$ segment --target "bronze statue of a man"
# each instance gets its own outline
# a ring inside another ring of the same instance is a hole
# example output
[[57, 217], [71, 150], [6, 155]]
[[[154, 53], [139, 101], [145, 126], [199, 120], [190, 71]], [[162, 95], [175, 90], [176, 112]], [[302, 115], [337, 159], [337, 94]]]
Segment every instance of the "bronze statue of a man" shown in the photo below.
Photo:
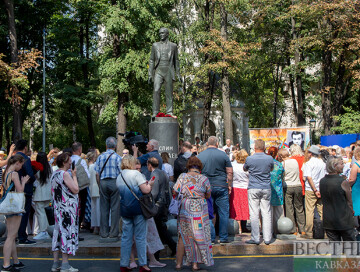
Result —
[[159, 32], [160, 42], [157, 42], [152, 45], [151, 53], [149, 63], [149, 68], [148, 73], [149, 77], [148, 81], [149, 83], [154, 82], [152, 117], [154, 117], [159, 113], [160, 109], [160, 97], [161, 87], [164, 83], [165, 87], [166, 107], [166, 114], [173, 115], [173, 81], [175, 81], [175, 72], [180, 82], [182, 82], [180, 75], [180, 71], [177, 45], [173, 43], [168, 40], [169, 32], [167, 28], [161, 28]]

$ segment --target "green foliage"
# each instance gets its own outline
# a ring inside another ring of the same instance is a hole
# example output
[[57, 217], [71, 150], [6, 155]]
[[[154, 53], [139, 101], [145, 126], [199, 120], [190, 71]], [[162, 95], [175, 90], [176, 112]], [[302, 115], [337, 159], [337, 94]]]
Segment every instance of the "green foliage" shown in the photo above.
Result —
[[344, 107], [345, 113], [338, 116], [333, 117], [336, 121], [340, 122], [340, 125], [336, 127], [332, 128], [332, 130], [338, 133], [344, 134], [348, 134], [359, 133], [360, 131], [360, 116], [359, 111], [355, 110], [351, 109], [353, 108]]

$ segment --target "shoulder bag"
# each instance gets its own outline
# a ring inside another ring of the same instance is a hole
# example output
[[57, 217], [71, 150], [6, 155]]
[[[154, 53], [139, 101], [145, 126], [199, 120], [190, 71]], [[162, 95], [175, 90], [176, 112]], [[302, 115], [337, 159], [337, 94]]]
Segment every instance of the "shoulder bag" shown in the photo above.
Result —
[[138, 197], [130, 187], [124, 178], [121, 172], [120, 174], [124, 182], [135, 198], [139, 201], [142, 212], [143, 215], [145, 219], [149, 219], [157, 215], [158, 211], [158, 206], [156, 206], [151, 193], [146, 194], [142, 195], [144, 196]]
[[77, 172], [76, 175], [78, 183], [79, 189], [79, 190], [83, 190], [84, 189], [90, 185], [90, 179], [83, 165], [81, 165], [81, 163], [82, 159], [80, 158], [76, 164], [76, 168]]
[[175, 216], [178, 216], [181, 207], [181, 203], [183, 198], [182, 190], [182, 186], [181, 184], [180, 191], [176, 197], [171, 199], [171, 201], [169, 207], [169, 213]]
[[[10, 192], [14, 185], [13, 181], [6, 191], [3, 197], [1, 198], [0, 203], [0, 214], [4, 214], [5, 215], [23, 213], [25, 212], [24, 208], [25, 204], [25, 196], [23, 192]], [[10, 173], [9, 173], [6, 178], [5, 185], [8, 177]]]

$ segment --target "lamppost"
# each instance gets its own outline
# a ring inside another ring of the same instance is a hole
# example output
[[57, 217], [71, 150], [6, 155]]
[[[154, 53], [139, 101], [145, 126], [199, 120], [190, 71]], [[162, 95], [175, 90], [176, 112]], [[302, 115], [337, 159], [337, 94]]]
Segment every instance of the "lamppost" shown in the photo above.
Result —
[[312, 145], [312, 133], [315, 129], [316, 124], [316, 120], [312, 118], [310, 121], [310, 145]]

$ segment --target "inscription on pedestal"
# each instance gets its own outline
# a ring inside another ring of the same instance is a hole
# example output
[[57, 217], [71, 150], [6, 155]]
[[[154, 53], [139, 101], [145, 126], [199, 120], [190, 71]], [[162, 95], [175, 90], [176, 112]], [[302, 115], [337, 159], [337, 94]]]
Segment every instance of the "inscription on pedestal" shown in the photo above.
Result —
[[159, 153], [166, 152], [169, 154], [170, 159], [169, 163], [173, 165], [174, 162], [177, 157], [178, 153], [179, 126], [177, 119], [172, 118], [168, 117], [161, 117], [157, 118], [156, 117], [154, 122], [150, 123], [149, 128], [149, 139], [156, 139], [159, 143], [159, 150], [158, 148]]

